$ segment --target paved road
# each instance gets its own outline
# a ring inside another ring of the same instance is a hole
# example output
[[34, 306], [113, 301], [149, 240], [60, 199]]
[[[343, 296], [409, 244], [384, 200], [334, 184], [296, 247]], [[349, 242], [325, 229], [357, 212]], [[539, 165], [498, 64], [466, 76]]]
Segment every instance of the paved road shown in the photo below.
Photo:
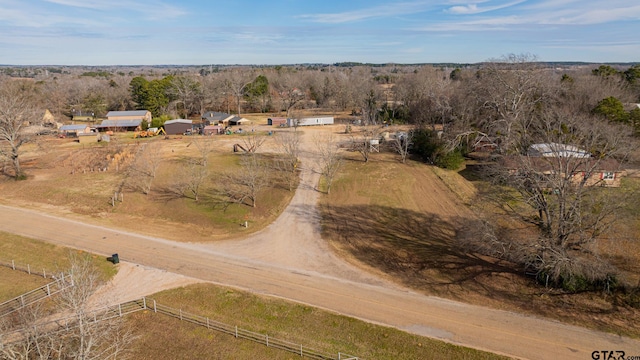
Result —
[[629, 355], [640, 355], [640, 341], [513, 313], [464, 304], [419, 294], [398, 288], [343, 279], [310, 271], [297, 271], [287, 267], [270, 265], [261, 261], [225, 254], [203, 245], [175, 242], [83, 223], [30, 210], [0, 206], [0, 230], [106, 255], [118, 252], [122, 260], [154, 267], [220, 284], [228, 285], [313, 305], [372, 322], [396, 327], [411, 332], [441, 339], [454, 343], [526, 359], [590, 359], [593, 350], [624, 350]]

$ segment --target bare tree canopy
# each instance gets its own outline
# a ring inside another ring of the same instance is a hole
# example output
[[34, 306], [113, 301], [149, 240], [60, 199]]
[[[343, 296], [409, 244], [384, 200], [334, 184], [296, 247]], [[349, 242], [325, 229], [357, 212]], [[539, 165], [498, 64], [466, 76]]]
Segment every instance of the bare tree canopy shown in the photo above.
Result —
[[241, 155], [239, 171], [226, 173], [221, 176], [221, 185], [220, 192], [231, 202], [240, 204], [244, 204], [246, 200], [249, 200], [249, 205], [255, 208], [257, 205], [257, 199], [260, 192], [263, 189], [270, 183], [269, 175], [266, 167], [259, 155], [249, 153]]
[[35, 90], [30, 82], [7, 80], [0, 83], [0, 156], [8, 160], [11, 167], [11, 171], [10, 175], [17, 179], [23, 179], [25, 175], [21, 167], [20, 161], [21, 149], [23, 145], [30, 142], [34, 139], [32, 134], [27, 133], [24, 129], [28, 126], [39, 122], [35, 105], [34, 94]]
[[330, 194], [331, 187], [335, 178], [337, 175], [342, 163], [342, 156], [337, 140], [333, 134], [329, 134], [324, 136], [317, 136], [314, 140], [315, 149], [318, 155], [317, 159], [318, 163], [319, 171], [324, 181], [327, 195]]
[[[106, 316], [90, 303], [90, 298], [101, 283], [100, 275], [88, 255], [82, 256], [71, 254], [70, 259], [71, 268], [67, 270], [70, 285], [54, 296], [55, 309], [47, 309], [40, 302], [22, 309], [19, 317], [13, 317], [13, 321], [5, 322], [9, 318], [4, 318], [0, 328], [0, 356], [4, 359], [79, 359], [86, 360], [99, 358], [104, 359], [127, 359], [130, 346], [135, 339], [131, 328], [126, 325], [122, 317]], [[57, 319], [68, 319], [65, 321], [54, 321]]]
[[617, 194], [602, 188], [622, 170], [622, 164], [631, 149], [628, 142], [628, 132], [618, 126], [613, 126], [589, 117], [581, 118], [571, 114], [549, 112], [536, 119], [529, 128], [530, 140], [537, 139], [540, 143], [531, 145], [526, 154], [518, 154], [504, 157], [492, 167], [490, 175], [494, 182], [493, 195], [503, 208], [523, 221], [533, 224], [538, 230], [535, 234], [523, 235], [517, 240], [486, 234], [469, 239], [477, 249], [487, 250], [487, 236], [492, 239], [489, 253], [501, 248], [500, 253], [510, 260], [522, 264], [557, 283], [583, 278], [589, 281], [607, 281], [614, 272], [598, 254], [597, 240], [609, 230], [616, 219], [615, 212], [624, 202]]

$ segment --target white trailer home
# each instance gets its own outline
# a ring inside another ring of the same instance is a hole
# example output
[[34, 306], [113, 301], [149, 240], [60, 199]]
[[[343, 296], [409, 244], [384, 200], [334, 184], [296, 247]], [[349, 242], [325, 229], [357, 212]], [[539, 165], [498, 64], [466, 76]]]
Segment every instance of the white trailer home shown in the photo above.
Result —
[[298, 126], [326, 125], [334, 124], [334, 117], [309, 117], [307, 118], [302, 118], [298, 119], [288, 118], [287, 121], [287, 126], [291, 127]]

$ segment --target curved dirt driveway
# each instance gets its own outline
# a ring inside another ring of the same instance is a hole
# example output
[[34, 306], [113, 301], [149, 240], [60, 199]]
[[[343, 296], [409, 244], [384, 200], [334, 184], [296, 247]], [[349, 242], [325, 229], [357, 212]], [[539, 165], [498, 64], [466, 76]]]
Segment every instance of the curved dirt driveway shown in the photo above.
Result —
[[312, 135], [308, 133], [301, 133], [302, 137], [300, 157], [301, 163], [300, 183], [292, 200], [280, 216], [271, 224], [259, 232], [251, 235], [242, 240], [233, 240], [204, 244], [202, 246], [215, 251], [245, 258], [253, 262], [276, 266], [291, 270], [302, 271], [371, 284], [385, 284], [385, 286], [393, 287], [392, 283], [386, 283], [373, 275], [362, 271], [348, 264], [333, 253], [326, 242], [321, 238], [320, 215], [316, 205], [320, 194], [315, 187], [321, 175], [313, 168], [316, 161], [312, 146]]
[[593, 350], [625, 350], [627, 355], [640, 355], [639, 341], [527, 316], [421, 295], [366, 274], [336, 258], [320, 238], [318, 216], [314, 205], [318, 195], [313, 189], [317, 176], [307, 166], [302, 176], [303, 181], [290, 206], [274, 224], [245, 240], [210, 245], [182, 243], [91, 225], [30, 210], [0, 206], [0, 230], [90, 251], [107, 256], [117, 251], [123, 261], [140, 264], [204, 280], [305, 303], [369, 321], [396, 327], [410, 332], [437, 338], [451, 342], [520, 358], [535, 359], [590, 359]]

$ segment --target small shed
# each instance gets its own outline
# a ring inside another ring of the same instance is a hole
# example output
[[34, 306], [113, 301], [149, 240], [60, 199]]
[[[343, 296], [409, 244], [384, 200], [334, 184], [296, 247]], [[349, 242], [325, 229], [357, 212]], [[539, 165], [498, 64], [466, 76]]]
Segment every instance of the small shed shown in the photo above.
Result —
[[250, 123], [250, 121], [244, 118], [236, 116], [234, 116], [234, 117], [228, 120], [228, 124], [231, 125], [246, 125]]
[[185, 119], [175, 119], [164, 122], [164, 126], [165, 132], [167, 135], [175, 135], [184, 134], [192, 131], [193, 125], [193, 121]]
[[208, 135], [221, 134], [224, 132], [224, 128], [222, 126], [218, 125], [208, 125], [210, 126], [205, 126], [203, 130], [203, 135]]
[[101, 138], [99, 133], [79, 133], [78, 135], [78, 139], [79, 143], [94, 143], [98, 142]]
[[287, 118], [283, 117], [273, 117], [267, 119], [267, 125], [272, 126], [286, 126], [287, 122]]

